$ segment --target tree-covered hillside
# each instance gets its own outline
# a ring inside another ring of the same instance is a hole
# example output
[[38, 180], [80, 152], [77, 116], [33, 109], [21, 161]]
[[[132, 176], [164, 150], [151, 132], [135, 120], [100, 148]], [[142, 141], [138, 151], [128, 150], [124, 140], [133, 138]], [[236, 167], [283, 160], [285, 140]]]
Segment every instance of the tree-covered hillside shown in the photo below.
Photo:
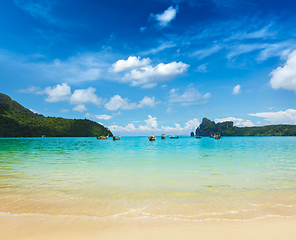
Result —
[[102, 125], [92, 121], [85, 119], [67, 119], [52, 117], [45, 117], [42, 115], [36, 114], [14, 101], [8, 96], [4, 94], [0, 93], [0, 137], [39, 137], [43, 135], [50, 137], [83, 137], [100, 135], [107, 135], [112, 136], [111, 131]]
[[233, 122], [229, 121], [221, 123], [216, 123], [206, 118], [203, 118], [202, 122], [196, 130], [196, 135], [205, 136], [210, 136], [214, 134], [218, 134], [224, 136], [296, 136], [296, 125], [268, 125], [260, 127], [239, 127], [233, 126]]

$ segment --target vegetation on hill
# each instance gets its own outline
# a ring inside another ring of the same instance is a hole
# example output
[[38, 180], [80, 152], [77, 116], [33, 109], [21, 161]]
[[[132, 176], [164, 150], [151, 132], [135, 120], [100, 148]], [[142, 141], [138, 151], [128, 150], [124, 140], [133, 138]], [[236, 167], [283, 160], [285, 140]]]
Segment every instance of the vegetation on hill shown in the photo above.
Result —
[[106, 135], [113, 136], [110, 130], [102, 125], [87, 119], [68, 119], [52, 117], [45, 117], [42, 115], [33, 113], [33, 112], [14, 101], [8, 96], [4, 94], [0, 93], [0, 137], [39, 137], [43, 135], [50, 137], [89, 137], [87, 136]]
[[233, 122], [229, 121], [220, 123], [216, 123], [206, 118], [203, 118], [202, 122], [196, 130], [196, 135], [205, 136], [210, 136], [214, 134], [218, 134], [224, 136], [296, 136], [296, 125], [268, 125], [260, 127], [239, 127], [233, 126]]

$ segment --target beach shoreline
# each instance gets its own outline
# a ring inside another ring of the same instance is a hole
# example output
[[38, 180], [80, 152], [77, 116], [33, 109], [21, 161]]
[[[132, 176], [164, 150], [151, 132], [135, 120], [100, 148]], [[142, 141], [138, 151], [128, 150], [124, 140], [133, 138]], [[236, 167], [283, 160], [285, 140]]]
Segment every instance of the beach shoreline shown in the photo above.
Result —
[[155, 219], [148, 218], [136, 219], [124, 219], [120, 217], [115, 217], [111, 220], [94, 218], [79, 216], [57, 216], [33, 214], [29, 215], [18, 215], [0, 214], [0, 239], [5, 240], [32, 240], [36, 239], [43, 240], [54, 239], [69, 240], [78, 240], [82, 239], [87, 240], [97, 239], [108, 240], [142, 239], [146, 240], [153, 239], [171, 240], [178, 239], [210, 239], [214, 240], [245, 239], [260, 240], [264, 239], [275, 240], [283, 239], [287, 240], [296, 238], [296, 217], [287, 218], [279, 217], [273, 217], [248, 221], [205, 220], [203, 221], [187, 221]]

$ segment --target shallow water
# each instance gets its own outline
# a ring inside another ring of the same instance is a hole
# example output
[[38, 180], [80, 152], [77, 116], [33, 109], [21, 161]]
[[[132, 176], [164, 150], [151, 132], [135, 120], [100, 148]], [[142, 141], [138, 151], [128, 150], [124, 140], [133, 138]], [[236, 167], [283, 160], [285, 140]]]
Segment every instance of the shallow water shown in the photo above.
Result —
[[34, 214], [80, 216], [86, 216], [98, 218], [110, 218], [115, 216], [125, 218], [146, 218], [179, 219], [189, 221], [216, 220], [222, 219], [232, 221], [251, 220], [273, 216], [282, 217], [296, 217], [296, 137], [225, 137], [219, 140], [205, 137], [201, 139], [187, 137], [161, 140], [159, 136], [155, 142], [150, 142], [147, 137], [123, 137], [120, 141], [100, 140], [93, 138], [12, 138], [0, 139], [0, 212], [12, 214]]

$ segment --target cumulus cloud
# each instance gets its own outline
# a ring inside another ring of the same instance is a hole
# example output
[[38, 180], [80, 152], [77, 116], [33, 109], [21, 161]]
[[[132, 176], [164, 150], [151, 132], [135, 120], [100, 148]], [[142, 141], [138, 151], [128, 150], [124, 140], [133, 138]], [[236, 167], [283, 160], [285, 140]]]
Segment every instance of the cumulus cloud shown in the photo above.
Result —
[[189, 120], [189, 121], [185, 123], [184, 129], [188, 130], [192, 129], [196, 129], [200, 124], [199, 119], [195, 118], [191, 120]]
[[[129, 135], [138, 135], [139, 133], [144, 134], [152, 134], [150, 133], [160, 134], [164, 133], [169, 134], [182, 134], [189, 135], [190, 132], [194, 131], [198, 127], [200, 123], [198, 119], [193, 119], [186, 122], [182, 128], [180, 124], [174, 122], [174, 126], [164, 126], [158, 127], [158, 125], [157, 118], [150, 115], [148, 115], [148, 119], [143, 121], [147, 124], [145, 125], [140, 125], [137, 127], [132, 123], [128, 124], [127, 126], [123, 126], [113, 125], [109, 126], [109, 129], [114, 132], [118, 132]], [[140, 122], [138, 121], [134, 121], [134, 123]]]
[[144, 100], [139, 101], [139, 103], [137, 107], [140, 108], [149, 107], [153, 107], [159, 103], [160, 102], [156, 102], [154, 97], [151, 98], [146, 96], [142, 99]]
[[66, 83], [64, 83], [60, 84], [62, 85], [58, 84], [54, 87], [47, 87], [43, 92], [49, 96], [45, 99], [47, 102], [55, 102], [64, 101], [68, 100], [71, 94], [71, 90], [69, 85]]
[[183, 133], [189, 134], [191, 132], [196, 130], [196, 129], [200, 124], [199, 120], [197, 118], [193, 118], [195, 119], [190, 120], [185, 123], [184, 127], [181, 127], [181, 125], [176, 123], [174, 123], [174, 127], [167, 126], [163, 126], [161, 127], [162, 131], [176, 134]]
[[196, 90], [196, 89], [191, 87], [181, 95], [179, 94], [177, 89], [173, 89], [170, 91], [170, 95], [168, 98], [168, 102], [171, 103], [179, 103], [186, 106], [189, 105], [193, 105], [206, 103], [211, 96], [210, 92], [203, 95]]
[[86, 89], [79, 89], [74, 91], [70, 98], [70, 104], [79, 104], [92, 103], [96, 105], [100, 105], [102, 99], [98, 97], [95, 93], [96, 89], [94, 88], [90, 87]]
[[273, 89], [277, 89], [281, 88], [289, 90], [293, 90], [296, 94], [296, 50], [295, 50], [289, 54], [286, 63], [282, 66], [279, 67], [275, 69], [270, 73], [271, 77], [270, 84]]
[[260, 117], [264, 118], [265, 121], [270, 124], [296, 124], [296, 110], [292, 109], [287, 109], [286, 111], [270, 112], [266, 112], [251, 114], [248, 115], [253, 116]]
[[120, 109], [125, 110], [135, 109], [137, 106], [137, 104], [135, 103], [129, 103], [129, 99], [127, 98], [120, 98], [122, 97], [118, 95], [114, 95], [110, 100], [110, 101], [105, 104], [104, 107], [107, 109], [112, 111]]
[[172, 7], [174, 6], [171, 6], [167, 9], [162, 13], [154, 14], [156, 15], [152, 14], [151, 13], [150, 17], [155, 20], [158, 21], [158, 26], [163, 27], [169, 26], [167, 25], [175, 18], [178, 11], [178, 6], [175, 8]]
[[123, 98], [119, 95], [114, 95], [110, 100], [110, 101], [105, 104], [105, 108], [112, 111], [120, 109], [125, 110], [129, 110], [137, 108], [153, 107], [161, 102], [155, 102], [155, 97], [149, 97], [145, 96], [142, 100], [140, 100], [138, 104], [135, 102], [130, 103], [130, 100], [127, 98]]
[[126, 82], [128, 82], [133, 86], [153, 87], [154, 86], [158, 83], [170, 80], [171, 79], [186, 72], [189, 67], [190, 66], [182, 62], [172, 62], [167, 64], [161, 63], [154, 67], [150, 65], [147, 65], [143, 67], [137, 69], [133, 69], [130, 73], [126, 73], [123, 80]]
[[148, 115], [148, 119], [146, 120], [144, 120], [149, 128], [157, 128], [158, 124], [156, 119], [158, 118], [154, 117], [150, 116], [152, 115]]
[[240, 118], [229, 117], [227, 118], [216, 118], [215, 121], [216, 123], [220, 122], [231, 121], [233, 122], [234, 126], [243, 127], [251, 127], [255, 125], [249, 120], [247, 120]]
[[108, 115], [104, 114], [105, 115], [96, 115], [94, 116], [98, 119], [104, 120], [108, 120], [112, 118], [113, 116]]
[[112, 132], [134, 132], [138, 130], [134, 125], [135, 124], [131, 123], [126, 126], [124, 126], [112, 125], [108, 127]]
[[81, 105], [77, 105], [77, 106], [73, 108], [73, 111], [83, 112], [87, 110], [88, 110], [85, 106], [84, 104], [79, 104]]
[[233, 93], [231, 94], [235, 95], [239, 95], [237, 94], [241, 93], [241, 86], [239, 85], [235, 86], [233, 89]]
[[115, 63], [112, 66], [111, 71], [115, 72], [119, 72], [131, 70], [137, 68], [138, 68], [149, 65], [151, 61], [149, 58], [143, 58], [142, 61], [140, 57], [131, 56], [126, 60], [122, 60], [124, 59], [119, 60]]

